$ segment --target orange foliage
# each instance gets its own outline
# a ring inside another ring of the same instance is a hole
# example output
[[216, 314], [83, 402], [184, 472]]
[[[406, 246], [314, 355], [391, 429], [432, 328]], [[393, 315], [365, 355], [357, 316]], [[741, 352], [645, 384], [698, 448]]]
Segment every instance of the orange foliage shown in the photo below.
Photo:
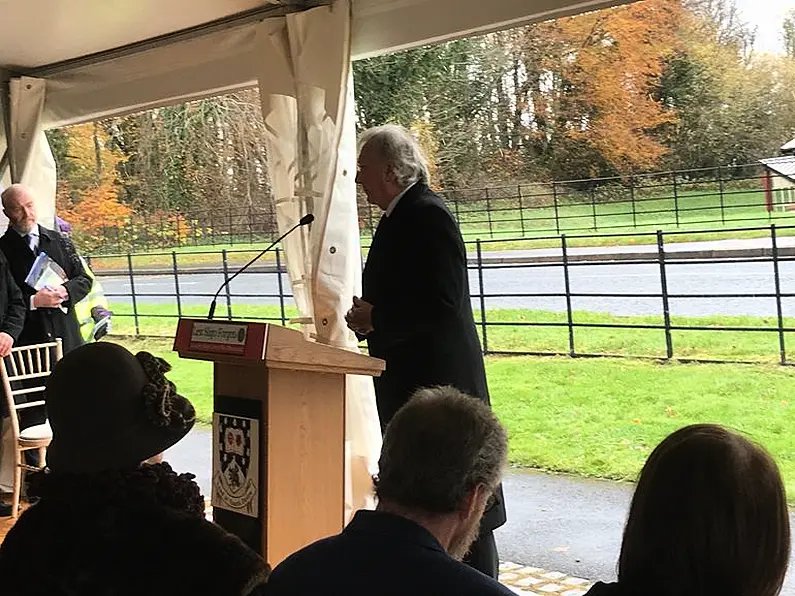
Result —
[[684, 11], [679, 0], [647, 0], [626, 6], [563, 19], [541, 25], [541, 34], [560, 40], [564, 53], [563, 77], [572, 85], [572, 100], [584, 108], [581, 121], [572, 123], [567, 134], [589, 143], [620, 172], [634, 168], [652, 168], [667, 151], [664, 146], [647, 133], [676, 120], [676, 116], [653, 98], [651, 93], [663, 71], [666, 59], [676, 48], [678, 30], [684, 16]]
[[102, 230], [108, 228], [123, 228], [128, 221], [133, 211], [118, 199], [118, 181], [116, 167], [122, 157], [119, 153], [108, 148], [108, 136], [97, 123], [91, 123], [72, 127], [66, 130], [68, 141], [68, 156], [70, 168], [70, 176], [59, 176], [56, 198], [57, 213], [72, 226], [75, 237], [83, 250], [91, 250], [101, 243], [103, 237]]

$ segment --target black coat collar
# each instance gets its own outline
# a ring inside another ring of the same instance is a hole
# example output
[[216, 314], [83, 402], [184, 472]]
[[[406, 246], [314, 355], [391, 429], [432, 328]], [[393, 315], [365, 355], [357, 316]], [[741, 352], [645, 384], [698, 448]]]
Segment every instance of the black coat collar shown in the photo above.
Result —
[[409, 543], [425, 548], [445, 553], [446, 552], [437, 539], [427, 530], [415, 522], [401, 516], [380, 511], [359, 510], [345, 529], [343, 534], [352, 535], [378, 535], [386, 537], [388, 540]]

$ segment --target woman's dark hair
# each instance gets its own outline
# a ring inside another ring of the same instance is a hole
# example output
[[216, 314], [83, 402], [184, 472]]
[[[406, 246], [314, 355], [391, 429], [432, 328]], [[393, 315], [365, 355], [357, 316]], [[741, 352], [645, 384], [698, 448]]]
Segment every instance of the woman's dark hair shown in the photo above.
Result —
[[175, 509], [197, 517], [203, 517], [205, 509], [204, 499], [198, 486], [194, 481], [195, 475], [187, 473], [177, 474], [166, 462], [152, 465], [143, 464], [139, 467], [88, 474], [60, 474], [47, 471], [38, 472], [30, 476], [29, 495], [49, 502], [61, 500], [68, 503], [76, 503], [89, 508], [103, 505], [129, 503], [139, 507], [154, 506], [163, 506]]
[[788, 565], [790, 545], [790, 530], [785, 491], [776, 463], [764, 449], [736, 433], [717, 425], [702, 424], [684, 427], [670, 435], [657, 446], [642, 469], [625, 527], [618, 569], [618, 580], [625, 593], [645, 593], [655, 596], [776, 596], [780, 591]]

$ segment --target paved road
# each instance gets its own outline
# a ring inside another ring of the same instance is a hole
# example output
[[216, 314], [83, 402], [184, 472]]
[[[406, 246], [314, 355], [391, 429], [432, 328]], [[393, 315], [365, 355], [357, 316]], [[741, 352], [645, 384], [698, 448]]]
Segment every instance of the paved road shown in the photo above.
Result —
[[[674, 264], [667, 267], [668, 292], [672, 294], [769, 294], [775, 291], [772, 263], [752, 262], [748, 263], [700, 264]], [[507, 294], [548, 293], [563, 293], [565, 289], [562, 266], [521, 266], [492, 267], [484, 271], [483, 285], [487, 308], [522, 308], [565, 312], [566, 306], [564, 297], [503, 296]], [[572, 293], [659, 294], [661, 290], [659, 266], [652, 264], [588, 264], [571, 266], [570, 283]], [[670, 300], [671, 314], [685, 316], [736, 315], [776, 316], [776, 304], [773, 298], [674, 298]], [[573, 297], [571, 306], [576, 310], [612, 313], [616, 315], [657, 315], [661, 313], [661, 299], [657, 297]], [[278, 304], [278, 276], [274, 273], [245, 273], [232, 282], [233, 304]], [[223, 280], [222, 275], [186, 273], [178, 279], [183, 304], [207, 305], [216, 289]], [[174, 303], [175, 281], [172, 275], [135, 277], [135, 289], [140, 303]], [[101, 277], [102, 283], [112, 302], [130, 303], [130, 281], [124, 277]], [[781, 262], [780, 266], [781, 292], [795, 294], [795, 262]], [[795, 315], [795, 298], [784, 298], [783, 306], [785, 316]], [[473, 294], [479, 293], [478, 271], [470, 271], [470, 286]], [[289, 292], [287, 277], [283, 276], [284, 291]], [[480, 303], [475, 298], [472, 305], [478, 308]]]
[[[561, 572], [592, 580], [614, 580], [624, 523], [633, 489], [631, 484], [550, 474], [529, 470], [510, 470], [504, 483], [509, 520], [496, 534], [501, 559]], [[197, 428], [167, 453], [166, 457], [177, 471], [190, 471], [195, 473], [205, 495], [210, 496], [211, 434], [208, 428]], [[795, 574], [791, 565], [782, 596], [795, 596]], [[795, 516], [791, 515], [791, 523], [795, 528]]]

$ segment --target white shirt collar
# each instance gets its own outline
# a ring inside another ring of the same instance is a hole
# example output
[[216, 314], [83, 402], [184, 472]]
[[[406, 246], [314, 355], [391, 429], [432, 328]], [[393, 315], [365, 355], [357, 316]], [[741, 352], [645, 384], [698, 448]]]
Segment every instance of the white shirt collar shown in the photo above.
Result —
[[12, 226], [12, 228], [19, 236], [23, 238], [29, 235], [34, 237], [38, 239], [40, 235], [39, 226], [38, 224], [35, 224], [33, 228], [27, 233], [19, 231], [19, 230]]
[[392, 199], [385, 212], [385, 214], [388, 218], [394, 210], [396, 206], [399, 201], [416, 183], [416, 182], [410, 184], [405, 188], [396, 196]]

